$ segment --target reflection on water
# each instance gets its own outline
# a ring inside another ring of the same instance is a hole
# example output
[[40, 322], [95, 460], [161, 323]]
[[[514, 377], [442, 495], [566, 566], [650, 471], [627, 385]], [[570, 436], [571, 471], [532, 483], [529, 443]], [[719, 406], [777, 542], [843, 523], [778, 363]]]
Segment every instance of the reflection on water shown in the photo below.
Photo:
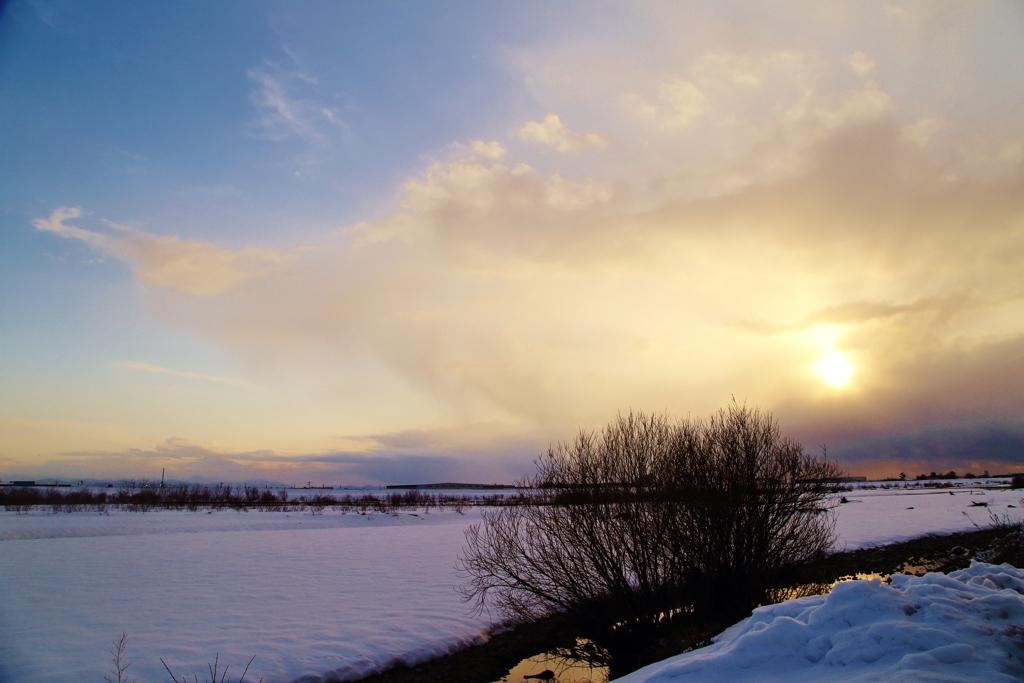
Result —
[[496, 683], [532, 683], [536, 681], [550, 681], [556, 683], [604, 683], [608, 682], [609, 670], [607, 666], [595, 662], [596, 657], [580, 657], [589, 652], [597, 652], [596, 645], [585, 639], [577, 639], [575, 648], [561, 648], [524, 659]]
[[888, 584], [891, 574], [882, 574], [873, 572], [871, 573], [859, 573], [842, 577], [831, 585], [833, 586], [839, 583], [848, 581], [865, 580], [879, 579]]
[[834, 584], [828, 583], [809, 583], [790, 587], [770, 589], [767, 593], [765, 605], [775, 604], [789, 600], [815, 595], [819, 595], [829, 592]]
[[936, 571], [946, 563], [944, 559], [927, 560], [923, 559], [911, 559], [903, 564], [899, 572], [900, 573], [916, 576], [922, 576], [929, 572]]
[[809, 583], [783, 588], [772, 589], [768, 591], [767, 600], [764, 604], [775, 604], [789, 600], [815, 595], [828, 594], [834, 586], [840, 583], [849, 581], [879, 579], [888, 583], [890, 575], [875, 573], [857, 573], [857, 574], [845, 576], [833, 582]]

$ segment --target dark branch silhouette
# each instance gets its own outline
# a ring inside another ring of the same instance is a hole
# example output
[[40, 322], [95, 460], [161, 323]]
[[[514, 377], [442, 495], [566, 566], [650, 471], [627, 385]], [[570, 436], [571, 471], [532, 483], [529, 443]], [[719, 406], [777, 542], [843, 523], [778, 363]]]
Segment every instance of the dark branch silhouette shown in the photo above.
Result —
[[530, 621], [559, 611], [578, 616], [591, 632], [604, 631], [604, 642], [650, 633], [679, 614], [717, 620], [741, 614], [765, 600], [774, 578], [786, 568], [826, 555], [835, 540], [832, 493], [840, 471], [832, 461], [804, 453], [800, 444], [783, 436], [771, 415], [733, 403], [708, 419], [674, 421], [666, 415], [631, 414], [620, 416], [599, 434], [582, 432], [572, 443], [559, 443], [538, 459], [535, 479], [522, 483], [533, 491], [518, 504], [485, 511], [483, 522], [469, 528], [459, 566], [469, 578], [462, 595], [479, 610], [493, 605], [510, 622]]

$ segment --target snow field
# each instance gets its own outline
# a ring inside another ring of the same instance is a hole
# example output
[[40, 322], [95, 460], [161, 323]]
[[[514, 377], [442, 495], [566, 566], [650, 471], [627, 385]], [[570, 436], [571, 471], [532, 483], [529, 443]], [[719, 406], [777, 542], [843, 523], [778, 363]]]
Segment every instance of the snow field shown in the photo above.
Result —
[[[836, 529], [838, 536], [837, 550], [850, 550], [904, 541], [932, 533], [944, 534], [975, 530], [975, 524], [984, 528], [991, 524], [990, 513], [1015, 516], [1024, 514], [1023, 506], [1024, 490], [970, 488], [969, 487], [949, 489], [908, 488], [904, 489], [856, 489], [844, 495], [850, 503], [839, 505]], [[986, 503], [988, 507], [973, 507], [971, 503]]]
[[[465, 526], [477, 516], [433, 512], [426, 516], [346, 515], [326, 516], [220, 512], [212, 514], [164, 511], [147, 513], [2, 515], [2, 525], [25, 535], [33, 521], [62, 537], [0, 542], [0, 682], [100, 681], [111, 665], [107, 649], [122, 630], [128, 632], [129, 673], [141, 683], [170, 680], [159, 660], [161, 656], [177, 675], [203, 672], [216, 653], [237, 674], [253, 654], [258, 655], [250, 671], [270, 682], [352, 679], [380, 669], [396, 660], [414, 663], [451, 651], [482, 637], [489, 625], [486, 619], [470, 616], [453, 588], [460, 582], [454, 567]], [[121, 535], [97, 536], [97, 526], [110, 521]], [[168, 531], [183, 523], [201, 525], [202, 532]], [[83, 535], [67, 537], [74, 526], [82, 526]], [[235, 528], [239, 526], [292, 526], [288, 528]]]
[[0, 512], [0, 541], [81, 537], [126, 536], [173, 533], [192, 533], [321, 529], [376, 528], [382, 527], [465, 524], [467, 519], [479, 519], [478, 513], [469, 508], [464, 516], [451, 511], [431, 512], [403, 510], [394, 515], [372, 512], [365, 514], [327, 510], [319, 516], [306, 511], [274, 512], [218, 510], [214, 511], [152, 510], [143, 514], [112, 509], [103, 514], [92, 511], [51, 514], [43, 508], [27, 514]]

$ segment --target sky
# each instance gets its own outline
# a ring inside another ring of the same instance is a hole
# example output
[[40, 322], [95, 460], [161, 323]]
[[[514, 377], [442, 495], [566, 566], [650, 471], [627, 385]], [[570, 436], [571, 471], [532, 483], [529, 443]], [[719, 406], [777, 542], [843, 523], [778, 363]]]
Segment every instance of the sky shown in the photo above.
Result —
[[703, 418], [734, 400], [772, 412], [784, 433], [863, 476], [1024, 469], [1024, 49], [1024, 4], [1017, 2], [288, 2], [158, 3], [13, 0], [0, 13], [0, 477], [150, 477], [353, 484], [461, 481], [508, 482], [530, 474], [539, 453], [630, 410]]

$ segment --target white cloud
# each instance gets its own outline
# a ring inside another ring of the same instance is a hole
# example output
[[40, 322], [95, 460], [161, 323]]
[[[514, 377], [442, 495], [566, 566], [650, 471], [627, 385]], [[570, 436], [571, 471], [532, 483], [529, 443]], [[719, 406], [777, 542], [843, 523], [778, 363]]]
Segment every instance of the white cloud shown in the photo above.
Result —
[[667, 127], [678, 127], [685, 126], [705, 112], [708, 100], [702, 91], [690, 81], [683, 79], [674, 79], [660, 85], [658, 89], [658, 97], [670, 107], [670, 112], [661, 123]]
[[498, 160], [502, 159], [507, 153], [507, 149], [497, 141], [485, 142], [477, 140], [471, 142], [471, 149], [476, 154], [487, 159]]
[[822, 75], [823, 67], [816, 55], [785, 50], [770, 51], [736, 53], [717, 51], [703, 54], [686, 69], [686, 76], [675, 75], [663, 76], [654, 87], [648, 87], [646, 94], [635, 91], [626, 93], [620, 100], [626, 109], [638, 118], [669, 132], [693, 131], [721, 126], [762, 126], [766, 117], [777, 121], [790, 116], [794, 108], [805, 107], [808, 97], [813, 98], [815, 85]]
[[846, 57], [845, 62], [853, 72], [859, 76], [864, 77], [868, 76], [874, 69], [876, 65], [875, 60], [866, 53], [862, 51], [858, 51], [851, 54]]
[[830, 130], [848, 126], [862, 124], [878, 120], [892, 112], [894, 107], [891, 96], [872, 81], [868, 81], [863, 88], [846, 93], [841, 103], [836, 107], [823, 106], [816, 108], [816, 116], [826, 129]]
[[[648, 80], [645, 89], [634, 85], [620, 99], [620, 108], [638, 126], [632, 136], [623, 135], [623, 146], [634, 143], [630, 151], [639, 159], [661, 159], [662, 189], [688, 199], [732, 194], [750, 186], [773, 183], [805, 172], [814, 161], [810, 150], [840, 130], [886, 120], [896, 113], [891, 94], [872, 79], [847, 89], [836, 82], [835, 71], [819, 53], [788, 50], [767, 50], [736, 53], [715, 50], [696, 57], [680, 76], [659, 74], [658, 81]], [[634, 164], [638, 173], [651, 172], [652, 162]], [[645, 79], [634, 78], [641, 86]]]
[[266, 249], [250, 248], [234, 251], [221, 248], [206, 242], [156, 235], [135, 230], [131, 227], [106, 222], [113, 232], [105, 233], [80, 228], [66, 223], [81, 216], [79, 207], [60, 207], [52, 212], [48, 218], [33, 220], [36, 230], [55, 233], [63, 238], [81, 241], [97, 254], [118, 259], [130, 265], [136, 279], [148, 285], [171, 289], [198, 297], [216, 296], [241, 284], [287, 267], [294, 259], [294, 254]]
[[935, 118], [927, 118], [918, 120], [902, 128], [902, 138], [906, 141], [922, 149], [927, 147], [936, 133], [942, 129], [943, 125], [941, 121]]
[[[453, 162], [432, 164], [421, 177], [404, 183], [402, 202], [408, 211], [400, 214], [403, 223], [429, 229], [433, 235], [454, 235], [466, 230], [468, 239], [484, 239], [491, 235], [504, 241], [519, 240], [524, 227], [519, 224], [524, 212], [529, 212], [534, 230], [543, 230], [545, 226], [565, 218], [560, 214], [546, 213], [547, 209], [577, 212], [607, 203], [613, 196], [612, 188], [608, 183], [593, 179], [574, 181], [557, 174], [543, 179], [531, 166], [521, 163], [511, 166], [500, 163], [483, 163], [472, 160], [457, 160]], [[508, 216], [507, 229], [497, 227], [506, 222], [499, 219], [503, 214]], [[385, 225], [393, 225], [397, 216], [393, 216]]]
[[593, 133], [577, 133], [572, 131], [563, 123], [558, 115], [549, 112], [542, 122], [534, 121], [528, 121], [519, 128], [517, 132], [518, 137], [522, 140], [550, 146], [563, 153], [578, 152], [589, 149], [603, 149], [609, 146], [609, 139], [605, 136]]
[[275, 141], [299, 140], [308, 148], [296, 158], [301, 167], [314, 166], [335, 144], [349, 138], [350, 130], [343, 117], [340, 94], [325, 94], [319, 80], [307, 74], [297, 66], [294, 55], [289, 52], [291, 66], [267, 60], [262, 66], [248, 69], [248, 77], [256, 84], [250, 96], [257, 113], [252, 125], [258, 136]]
[[609, 183], [592, 179], [582, 182], [574, 182], [565, 178], [558, 174], [554, 174], [544, 186], [545, 201], [549, 206], [568, 211], [576, 211], [584, 209], [596, 204], [602, 204], [607, 202], [613, 197], [613, 191]]
[[228, 377], [209, 375], [185, 371], [174, 370], [150, 364], [127, 361], [121, 361], [113, 364], [117, 368], [139, 372], [172, 376], [181, 378], [227, 385], [263, 393], [269, 393], [266, 389], [252, 383]]

